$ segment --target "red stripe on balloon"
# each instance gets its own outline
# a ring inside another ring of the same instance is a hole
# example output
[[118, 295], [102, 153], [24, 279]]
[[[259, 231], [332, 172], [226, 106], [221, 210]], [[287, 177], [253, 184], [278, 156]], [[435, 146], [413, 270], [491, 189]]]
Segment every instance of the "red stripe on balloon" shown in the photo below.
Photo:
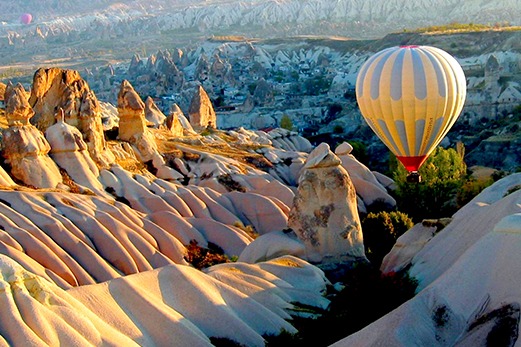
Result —
[[427, 158], [426, 154], [422, 156], [397, 156], [397, 159], [403, 164], [407, 171], [411, 172], [414, 171], [418, 171], [420, 167], [425, 161]]

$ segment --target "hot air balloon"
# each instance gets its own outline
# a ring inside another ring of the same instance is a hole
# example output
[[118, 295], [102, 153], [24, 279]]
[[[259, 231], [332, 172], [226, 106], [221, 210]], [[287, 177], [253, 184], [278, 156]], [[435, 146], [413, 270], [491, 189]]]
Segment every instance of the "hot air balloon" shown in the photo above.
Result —
[[466, 94], [466, 81], [464, 73], [457, 60], [441, 49], [428, 46], [398, 46], [382, 50], [368, 59], [361, 68], [356, 81], [356, 96], [361, 113], [369, 126], [404, 166], [409, 171], [409, 181], [420, 181], [418, 169], [444, 137], [455, 122], [462, 110]]
[[20, 16], [20, 22], [26, 25], [30, 24], [32, 21], [32, 15], [29, 13], [25, 13]]

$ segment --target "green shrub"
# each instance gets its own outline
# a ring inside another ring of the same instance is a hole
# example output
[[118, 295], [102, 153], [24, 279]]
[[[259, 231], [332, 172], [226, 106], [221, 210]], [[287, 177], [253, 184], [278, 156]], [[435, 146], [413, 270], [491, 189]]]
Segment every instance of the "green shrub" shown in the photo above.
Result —
[[412, 228], [413, 224], [412, 220], [404, 213], [397, 211], [387, 212], [383, 211], [376, 213], [369, 213], [362, 221], [362, 229], [366, 254], [371, 263], [376, 266], [379, 266], [384, 257], [391, 249], [395, 243], [397, 238], [411, 228]]
[[456, 199], [457, 205], [459, 209], [468, 203], [484, 189], [489, 186], [493, 183], [493, 179], [492, 178], [483, 180], [470, 179], [465, 182], [457, 192]]
[[290, 117], [289, 116], [284, 114], [281, 118], [280, 123], [280, 127], [291, 131], [293, 130], [293, 123]]

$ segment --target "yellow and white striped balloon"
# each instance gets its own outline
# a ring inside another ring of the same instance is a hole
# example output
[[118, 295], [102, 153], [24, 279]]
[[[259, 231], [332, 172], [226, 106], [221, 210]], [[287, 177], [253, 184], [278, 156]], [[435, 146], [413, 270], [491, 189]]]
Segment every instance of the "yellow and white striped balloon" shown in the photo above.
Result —
[[356, 94], [360, 111], [370, 127], [403, 164], [408, 171], [417, 171], [427, 157], [441, 141], [455, 122], [462, 110], [466, 95], [466, 81], [464, 73], [457, 60], [441, 49], [428, 46], [400, 46], [386, 49], [375, 54], [362, 66], [357, 78], [356, 87]]

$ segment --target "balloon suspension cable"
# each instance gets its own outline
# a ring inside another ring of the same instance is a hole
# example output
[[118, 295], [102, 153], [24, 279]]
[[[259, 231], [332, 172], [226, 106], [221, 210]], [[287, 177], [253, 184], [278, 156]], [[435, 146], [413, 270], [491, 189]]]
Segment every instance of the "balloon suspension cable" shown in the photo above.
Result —
[[421, 176], [418, 171], [412, 171], [408, 174], [406, 179], [408, 183], [416, 183], [416, 184], [421, 182]]

